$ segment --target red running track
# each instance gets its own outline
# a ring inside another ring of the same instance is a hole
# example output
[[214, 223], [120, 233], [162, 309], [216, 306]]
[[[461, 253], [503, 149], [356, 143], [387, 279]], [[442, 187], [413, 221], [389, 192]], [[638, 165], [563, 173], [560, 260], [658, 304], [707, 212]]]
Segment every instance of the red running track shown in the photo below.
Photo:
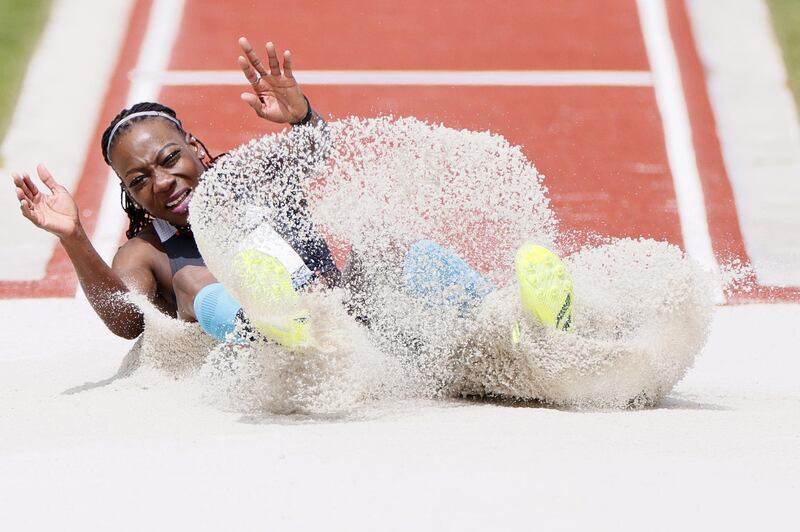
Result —
[[[170, 70], [235, 70], [239, 35], [247, 35], [255, 43], [269, 39], [293, 50], [297, 70], [547, 70], [648, 71], [649, 65], [635, 0], [517, 2], [512, 9], [487, 0], [459, 1], [292, 1], [231, 1], [187, 0], [169, 65]], [[618, 237], [646, 236], [683, 245], [673, 182], [666, 153], [663, 126], [653, 87], [572, 86], [546, 87], [308, 85], [304, 89], [319, 111], [334, 116], [412, 115], [458, 128], [493, 131], [520, 145], [545, 176], [553, 206], [564, 228]], [[683, 0], [665, 0], [688, 108], [714, 252], [719, 261], [737, 258], [748, 263], [731, 188], [726, 174], [704, 78]], [[269, 130], [238, 98], [245, 85], [164, 86], [158, 99], [176, 109], [186, 125], [215, 152], [224, 151]], [[123, 105], [151, 6], [150, 0], [137, 0], [126, 37], [76, 193], [88, 233], [93, 232], [107, 173], [97, 146], [104, 126]], [[0, 281], [0, 298], [73, 297], [77, 283], [63, 249], [56, 247], [43, 280], [27, 282]], [[729, 302], [800, 300], [800, 289], [760, 288], [729, 298]]]

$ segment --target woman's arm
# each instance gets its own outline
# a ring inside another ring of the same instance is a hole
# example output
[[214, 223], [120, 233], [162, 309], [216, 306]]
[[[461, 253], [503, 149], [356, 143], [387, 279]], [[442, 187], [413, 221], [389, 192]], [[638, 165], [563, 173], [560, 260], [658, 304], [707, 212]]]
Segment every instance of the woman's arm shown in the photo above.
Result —
[[136, 270], [130, 269], [131, 258], [127, 259], [124, 267], [132, 271], [126, 284], [118, 273], [106, 264], [96, 251], [83, 229], [79, 219], [77, 206], [68, 191], [56, 181], [43, 165], [38, 165], [37, 171], [40, 178], [51, 194], [47, 195], [40, 191], [27, 174], [12, 174], [22, 214], [36, 226], [58, 236], [74, 267], [83, 290], [96, 313], [114, 334], [127, 338], [135, 338], [143, 331], [143, 316], [136, 306], [126, 301], [123, 296], [129, 292], [129, 285], [153, 298], [155, 294], [155, 277], [145, 269]]
[[68, 238], [61, 238], [61, 243], [67, 252], [72, 262], [83, 290], [92, 307], [112, 333], [130, 339], [138, 337], [144, 330], [144, 320], [141, 311], [124, 297], [132, 290], [147, 295], [150, 300], [154, 300], [156, 289], [155, 279], [151, 271], [145, 268], [127, 269], [117, 267], [118, 257], [114, 259], [114, 268], [110, 267], [99, 255], [81, 227], [78, 233]]
[[241, 98], [250, 105], [259, 117], [277, 123], [288, 123], [294, 126], [310, 126], [294, 130], [287, 148], [294, 162], [304, 163], [298, 166], [302, 177], [307, 177], [315, 172], [316, 164], [326, 159], [330, 150], [329, 133], [325, 121], [311, 106], [309, 101], [300, 88], [293, 74], [291, 52], [287, 49], [283, 54], [283, 64], [280, 63], [276, 49], [272, 42], [266, 42], [268, 70], [247, 39], [243, 37], [238, 40], [244, 54], [238, 58], [239, 65], [252, 88], [253, 92], [242, 93]]
[[[265, 43], [269, 70], [262, 62], [259, 56], [245, 37], [240, 37], [239, 43], [244, 55], [238, 57], [238, 63], [254, 92], [241, 93], [241, 98], [250, 105], [259, 117], [277, 123], [299, 124], [307, 117], [310, 107], [297, 82], [293, 75], [291, 51], [286, 50], [283, 55], [283, 65], [280, 64], [274, 44], [270, 42]], [[321, 120], [318, 114], [313, 120]]]

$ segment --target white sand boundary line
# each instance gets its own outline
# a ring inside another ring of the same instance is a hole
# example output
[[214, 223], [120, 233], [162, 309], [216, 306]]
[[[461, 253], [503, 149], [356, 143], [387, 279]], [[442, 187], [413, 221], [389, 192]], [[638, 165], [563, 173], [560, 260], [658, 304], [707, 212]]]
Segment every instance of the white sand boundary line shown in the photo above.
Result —
[[699, 54], [705, 69], [711, 104], [715, 116], [724, 162], [733, 190], [744, 241], [760, 284], [782, 286], [800, 286], [800, 140], [800, 129], [795, 102], [787, 83], [787, 76], [780, 47], [774, 35], [768, 9], [763, 0], [739, 0], [726, 3], [724, 7], [716, 0], [690, 0], [687, 4]]
[[[36, 163], [45, 163], [61, 184], [73, 191], [79, 179], [103, 103], [106, 89], [111, 78], [134, 0], [57, 0], [52, 6], [49, 18], [27, 70], [10, 125], [0, 150], [3, 159], [0, 174], [7, 181], [11, 171], [25, 171], [35, 174]], [[42, 278], [57, 241], [55, 237], [35, 227], [20, 215], [17, 201], [10, 184], [5, 184], [0, 190], [0, 218], [4, 229], [0, 234], [0, 279], [7, 281], [37, 280]], [[103, 20], [89, 31], [76, 31], [88, 20]]]
[[[719, 267], [714, 254], [709, 230], [704, 198], [692, 137], [691, 125], [673, 41], [670, 32], [666, 7], [663, 0], [637, 0], [644, 39], [655, 82], [655, 93], [663, 124], [667, 154], [672, 174], [685, 249], [688, 254], [710, 271], [718, 271]], [[720, 287], [717, 298], [719, 303], [725, 301]]]
[[[469, 86], [598, 86], [653, 87], [653, 77], [649, 71], [556, 70], [475, 70], [471, 71], [453, 70], [297, 70], [294, 75], [302, 85], [370, 85]], [[131, 73], [131, 80], [153, 83], [159, 83], [163, 86], [246, 85], [240, 70], [178, 70], [162, 72], [148, 69], [137, 69]]]

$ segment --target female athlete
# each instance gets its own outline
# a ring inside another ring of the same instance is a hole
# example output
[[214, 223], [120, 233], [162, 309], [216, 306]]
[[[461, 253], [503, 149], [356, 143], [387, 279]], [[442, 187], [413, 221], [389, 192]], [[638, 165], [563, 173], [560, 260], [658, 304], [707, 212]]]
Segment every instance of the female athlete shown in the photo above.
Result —
[[[202, 142], [185, 129], [173, 110], [156, 103], [139, 103], [117, 114], [102, 137], [102, 155], [120, 179], [123, 207], [129, 218], [128, 241], [117, 251], [110, 266], [102, 260], [83, 229], [75, 201], [42, 164], [36, 171], [51, 194], [45, 194], [26, 173], [12, 175], [22, 214], [35, 225], [57, 236], [68, 254], [90, 304], [112, 332], [127, 339], [139, 336], [144, 330], [143, 313], [123, 296], [131, 291], [143, 293], [162, 311], [185, 321], [199, 321], [206, 333], [223, 340], [247, 319], [240, 306], [205, 266], [187, 222], [193, 193], [204, 171], [215, 163]], [[311, 107], [292, 74], [292, 54], [285, 50], [281, 64], [273, 42], [266, 43], [267, 66], [244, 36], [239, 41], [243, 54], [237, 61], [253, 92], [240, 95], [260, 118], [279, 124], [319, 125], [323, 120]], [[339, 275], [324, 239], [315, 230], [301, 238], [291, 234], [280, 234], [289, 259], [259, 252], [244, 255], [241, 259], [277, 297], [317, 283], [329, 286], [336, 283]], [[571, 309], [571, 285], [558, 258], [542, 248], [530, 247], [520, 250], [517, 267], [525, 306], [542, 321], [556, 328], [568, 328]], [[410, 258], [425, 256], [439, 271], [416, 270], [417, 275], [439, 275], [445, 285], [455, 283], [481, 285], [481, 281], [462, 260], [435, 244], [426, 241], [412, 246]], [[296, 316], [286, 323], [254, 324], [263, 335], [290, 349], [306, 341], [305, 316]], [[301, 283], [289, 275], [286, 265], [294, 259], [308, 270]], [[299, 208], [293, 216], [308, 217], [309, 213]], [[547, 294], [547, 303], [535, 295]], [[478, 292], [486, 292], [486, 286], [478, 286]]]

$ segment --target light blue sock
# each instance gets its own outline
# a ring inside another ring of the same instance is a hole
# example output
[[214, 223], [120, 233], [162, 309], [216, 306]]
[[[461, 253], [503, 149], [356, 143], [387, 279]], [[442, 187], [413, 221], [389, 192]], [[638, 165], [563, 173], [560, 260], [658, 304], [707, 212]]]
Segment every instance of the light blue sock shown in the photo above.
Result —
[[465, 315], [487, 295], [496, 289], [494, 285], [482, 275], [474, 270], [461, 258], [454, 253], [431, 241], [421, 240], [412, 245], [405, 257], [403, 271], [403, 281], [406, 291], [432, 305], [441, 304], [458, 307], [460, 315]]
[[237, 316], [241, 309], [241, 305], [230, 295], [221, 283], [212, 283], [202, 288], [197, 294], [193, 302], [193, 306], [198, 322], [206, 333], [218, 340], [222, 341], [231, 340], [231, 336], [235, 331]]

